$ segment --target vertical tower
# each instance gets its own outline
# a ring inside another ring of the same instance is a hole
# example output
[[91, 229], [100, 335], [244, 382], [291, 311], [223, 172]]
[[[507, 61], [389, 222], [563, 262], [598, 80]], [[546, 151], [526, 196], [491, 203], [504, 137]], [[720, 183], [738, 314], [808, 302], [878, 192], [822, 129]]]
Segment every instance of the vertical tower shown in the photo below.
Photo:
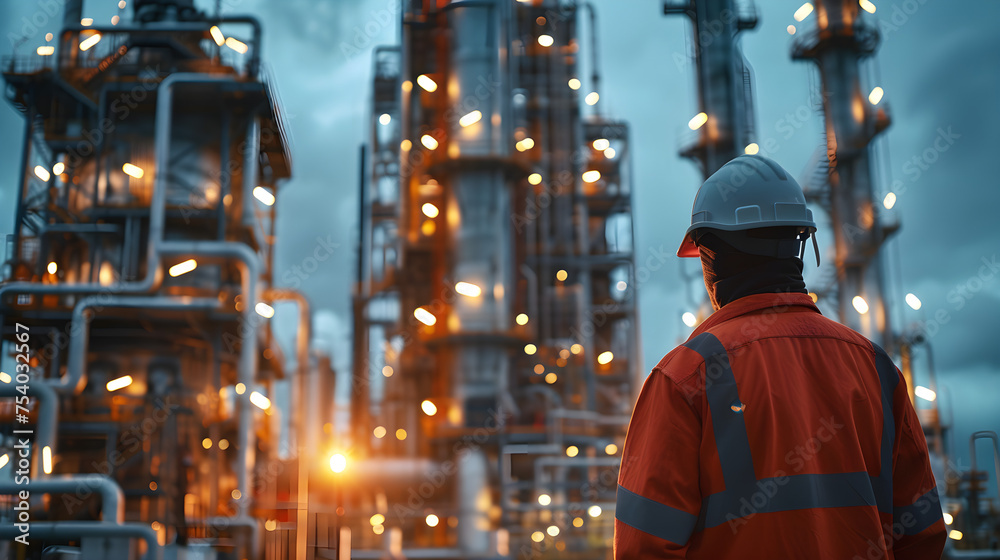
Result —
[[[684, 14], [691, 20], [696, 71], [699, 112], [690, 120], [688, 126], [695, 136], [683, 135], [680, 155], [695, 162], [706, 180], [728, 161], [744, 153], [756, 153], [760, 149], [753, 141], [754, 136], [753, 79], [752, 72], [741, 50], [739, 33], [745, 30], [756, 28], [757, 21], [756, 11], [752, 5], [739, 10], [736, 0], [663, 0], [664, 15]], [[701, 268], [689, 276], [682, 267], [680, 271], [687, 289], [697, 284], [696, 294], [689, 299], [698, 309], [697, 314], [685, 314], [684, 320], [690, 328], [713, 311], [702, 289]]]
[[664, 0], [663, 9], [665, 15], [678, 14], [686, 15], [691, 19], [697, 78], [697, 94], [701, 118], [691, 121], [690, 127], [697, 132], [697, 139], [681, 149], [681, 155], [697, 162], [705, 178], [711, 175], [727, 162], [744, 153], [756, 153], [756, 148], [750, 146], [754, 139], [753, 75], [741, 49], [739, 33], [756, 27], [758, 20], [753, 4], [740, 8], [735, 0]]
[[[275, 389], [285, 377], [280, 348], [273, 342], [268, 321], [276, 301], [300, 297], [270, 288], [275, 192], [292, 171], [281, 111], [272, 85], [260, 71], [261, 24], [252, 17], [209, 18], [195, 10], [190, 0], [137, 1], [131, 22], [123, 8], [108, 25], [82, 19], [83, 1], [67, 1], [63, 28], [48, 40], [40, 33], [30, 53], [2, 61], [7, 101], [26, 118], [13, 233], [8, 236], [0, 298], [1, 365], [5, 371], [0, 396], [33, 395], [26, 421], [37, 429], [31, 443], [31, 481], [24, 490], [31, 491], [31, 556], [40, 555], [44, 543], [85, 559], [151, 557], [226, 553], [241, 558], [263, 559], [263, 528], [276, 529], [277, 495], [296, 491], [289, 478], [262, 474], [285, 471], [278, 444], [282, 438]], [[3, 421], [0, 454], [10, 455], [12, 422]], [[4, 541], [15, 535], [12, 519], [0, 519]], [[308, 346], [299, 346], [299, 370], [307, 369]], [[308, 343], [307, 309], [301, 339]]]
[[[404, 3], [401, 47], [376, 49], [370, 157], [361, 203], [362, 235], [355, 317], [355, 374], [352, 443], [365, 458], [357, 467], [372, 484], [345, 496], [355, 555], [377, 554], [371, 548], [437, 557], [511, 556], [525, 550], [603, 558], [610, 543], [618, 459], [639, 368], [627, 125], [600, 116], [597, 67], [588, 83], [578, 74], [579, 39], [579, 10], [593, 7], [541, 1], [428, 1]], [[412, 488], [426, 488], [415, 508], [402, 480]], [[407, 474], [390, 481], [390, 472]]]
[[873, 161], [869, 146], [875, 136], [887, 128], [890, 122], [885, 104], [878, 105], [882, 92], [874, 93], [874, 84], [867, 83], [862, 68], [863, 61], [875, 53], [879, 40], [878, 30], [861, 17], [860, 4], [852, 0], [820, 0], [815, 3], [815, 28], [796, 35], [792, 48], [793, 60], [813, 60], [819, 69], [826, 137], [826, 180], [811, 188], [827, 210], [832, 222], [835, 241], [837, 285], [836, 289], [837, 305], [841, 322], [860, 332], [892, 352], [895, 345], [884, 295], [885, 283], [880, 251], [882, 245], [898, 225], [885, 222], [874, 201]]

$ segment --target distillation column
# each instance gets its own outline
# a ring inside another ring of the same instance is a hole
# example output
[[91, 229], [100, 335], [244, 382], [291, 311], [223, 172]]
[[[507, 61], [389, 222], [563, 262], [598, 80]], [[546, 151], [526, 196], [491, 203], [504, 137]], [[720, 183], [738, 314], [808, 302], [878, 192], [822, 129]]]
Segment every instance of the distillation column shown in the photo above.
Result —
[[861, 61], [875, 53], [878, 42], [877, 30], [861, 21], [858, 2], [850, 0], [819, 0], [815, 4], [817, 30], [803, 35], [793, 43], [792, 58], [815, 60], [820, 73], [829, 166], [829, 211], [834, 232], [838, 290], [838, 308], [841, 321], [892, 352], [894, 347], [888, 310], [884, 296], [884, 273], [879, 256], [880, 249], [888, 234], [880, 220], [873, 199], [874, 190], [869, 145], [876, 135], [888, 126], [889, 120], [884, 110], [869, 103], [862, 82]]
[[705, 179], [726, 163], [741, 154], [754, 139], [754, 114], [752, 102], [752, 75], [741, 49], [739, 35], [741, 31], [755, 28], [757, 23], [755, 12], [740, 14], [733, 0], [664, 0], [664, 14], [685, 14], [691, 19], [696, 62], [699, 108], [708, 118], [702, 125], [693, 120], [691, 128], [700, 129], [698, 142], [682, 148], [681, 155], [698, 161]]

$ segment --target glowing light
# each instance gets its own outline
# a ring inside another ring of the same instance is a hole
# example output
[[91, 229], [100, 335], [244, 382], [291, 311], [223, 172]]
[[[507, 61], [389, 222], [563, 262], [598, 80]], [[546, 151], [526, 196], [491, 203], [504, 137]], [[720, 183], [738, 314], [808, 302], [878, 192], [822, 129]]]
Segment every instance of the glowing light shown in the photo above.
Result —
[[579, 354], [584, 351], [582, 350], [584, 349], [582, 345], [578, 343], [574, 343], [570, 348], [571, 353], [575, 355]]
[[538, 374], [540, 375], [544, 373], [545, 366], [540, 363], [535, 365], [533, 369], [534, 373]]
[[42, 456], [43, 470], [45, 474], [51, 474], [53, 469], [52, 455], [52, 451], [50, 446], [44, 446], [42, 452]]
[[424, 413], [429, 416], [434, 416], [437, 412], [438, 409], [434, 403], [428, 400], [424, 400], [421, 404], [421, 408]]
[[807, 2], [802, 5], [794, 12], [793, 16], [795, 20], [801, 22], [809, 15], [813, 12], [813, 5]]
[[597, 170], [590, 170], [583, 173], [582, 178], [584, 182], [589, 183], [593, 183], [597, 181], [601, 178], [601, 173]]
[[232, 37], [228, 37], [225, 41], [225, 45], [236, 52], [241, 54], [245, 54], [248, 50], [248, 46], [244, 43]]
[[384, 525], [377, 525], [372, 528], [374, 534], [379, 535], [383, 534], [384, 530], [385, 530]]
[[271, 401], [267, 397], [260, 393], [256, 391], [251, 393], [249, 398], [250, 402], [259, 408], [263, 410], [268, 410], [271, 406]]
[[255, 310], [257, 314], [265, 318], [269, 318], [273, 317], [274, 313], [274, 308], [264, 302], [260, 302], [255, 305]]
[[34, 173], [37, 177], [43, 181], [49, 181], [51, 176], [49, 172], [45, 167], [39, 165], [34, 167]]
[[523, 151], [529, 150], [533, 148], [535, 144], [535, 142], [531, 137], [527, 137], [521, 140], [519, 144], [523, 147]]
[[426, 134], [421, 137], [421, 142], [427, 149], [431, 150], [435, 150], [439, 145], [438, 141], [429, 135]]
[[126, 375], [107, 382], [106, 388], [109, 392], [113, 392], [125, 388], [132, 384], [133, 379], [130, 375]]
[[609, 443], [605, 448], [605, 451], [607, 455], [614, 455], [617, 453], [618, 449], [617, 445], [613, 443]]
[[551, 385], [555, 383], [558, 379], [558, 377], [556, 373], [551, 372], [547, 374], [546, 373], [545, 379], [544, 377], [546, 383]]
[[859, 4], [862, 9], [871, 14], [875, 14], [877, 7], [869, 0], [859, 0]]
[[584, 519], [580, 517], [577, 517], [573, 519], [573, 526], [577, 528], [583, 527], [584, 523]]
[[440, 521], [438, 516], [434, 514], [428, 514], [425, 519], [426, 524], [430, 527], [436, 527]]
[[947, 512], [943, 512], [943, 520], [945, 521], [946, 525], [950, 525], [954, 522], [954, 518], [951, 514]]
[[142, 178], [144, 175], [144, 170], [137, 166], [130, 163], [125, 163], [122, 167], [124, 173], [125, 173], [131, 177], [138, 179]]
[[568, 274], [566, 270], [558, 270], [556, 274], [556, 279], [559, 281], [564, 281], [568, 278]]
[[385, 516], [381, 514], [377, 513], [372, 515], [370, 519], [370, 524], [373, 526], [380, 525], [384, 524], [385, 520]]
[[604, 365], [610, 363], [614, 358], [614, 354], [610, 351], [605, 351], [598, 356], [597, 360], [599, 364]]
[[610, 141], [607, 139], [601, 138], [593, 141], [592, 145], [595, 150], [601, 151], [605, 150], [610, 147]]
[[338, 453], [331, 456], [330, 461], [330, 466], [331, 470], [335, 473], [341, 473], [346, 469], [347, 463], [346, 457], [342, 454]]
[[379, 119], [378, 119], [380, 124], [385, 125], [389, 125], [391, 121], [391, 117], [388, 113], [384, 113], [380, 115]]
[[568, 82], [568, 86], [573, 90], [579, 90], [582, 85], [582, 84], [580, 80], [576, 78], [571, 78]]
[[951, 530], [948, 535], [950, 539], [957, 540], [961, 540], [964, 536], [962, 532], [957, 530]]
[[481, 288], [474, 284], [462, 281], [456, 283], [455, 288], [456, 292], [462, 295], [469, 297], [479, 297], [481, 294]]
[[9, 455], [7, 454], [3, 454], [5, 455], [0, 456], [0, 469], [1, 469], [6, 466], [9, 462]]
[[383, 376], [387, 378], [392, 377], [394, 371], [392, 367], [388, 365], [387, 365], [382, 368], [382, 372]]
[[475, 110], [461, 117], [459, 121], [460, 126], [467, 127], [480, 121], [482, 117], [482, 112]]
[[529, 175], [528, 180], [529, 184], [533, 185], [537, 185], [542, 182], [542, 178], [541, 174], [537, 173], [533, 173]]
[[210, 29], [210, 34], [212, 38], [218, 46], [222, 46], [225, 44], [226, 40], [225, 36], [217, 26], [212, 26]]
[[569, 446], [568, 448], [567, 446], [565, 453], [568, 457], [572, 458], [577, 456], [579, 452], [579, 450], [577, 446]]
[[858, 313], [863, 314], [868, 313], [869, 307], [866, 301], [861, 295], [853, 297], [852, 303], [854, 307]]
[[547, 506], [550, 505], [551, 501], [551, 497], [547, 494], [540, 494], [537, 499], [538, 503], [543, 506]]
[[213, 444], [213, 441], [209, 438], [204, 438], [202, 442], [202, 444], [203, 448], [207, 450], [211, 448]]
[[277, 526], [277, 521], [273, 519], [268, 519], [265, 523], [265, 529], [270, 532], [276, 530]]
[[221, 439], [219, 442], [219, 446], [220, 450], [224, 450], [228, 449], [229, 445], [229, 441], [226, 439]]
[[168, 272], [171, 277], [176, 277], [190, 272], [196, 269], [198, 265], [196, 259], [188, 259], [169, 268]]
[[100, 33], [95, 33], [86, 39], [80, 42], [79, 47], [80, 51], [85, 51], [91, 48], [96, 45], [100, 41], [102, 37]]
[[82, 26], [89, 26], [93, 24], [93, 18], [82, 18], [80, 22]]
[[892, 209], [896, 202], [897, 196], [892, 192], [888, 192], [884, 198], [883, 203], [886, 209]]
[[597, 505], [592, 505], [588, 510], [588, 515], [593, 518], [597, 518], [601, 515], [602, 511], [601, 507]]
[[786, 30], [790, 35], [794, 35], [797, 31], [795, 26], [793, 25], [788, 25], [786, 29]]
[[623, 281], [618, 281], [616, 284], [616, 289], [619, 291], [624, 291], [626, 290], [628, 286], [627, 282]]
[[436, 317], [428, 311], [422, 307], [419, 307], [414, 310], [414, 317], [419, 321], [424, 324], [428, 326], [433, 326], [436, 322]]
[[246, 390], [246, 386], [244, 383], [240, 382], [236, 384], [234, 389], [236, 393], [240, 395], [244, 394]]
[[750, 155], [755, 155], [759, 153], [759, 145], [756, 143], [749, 143], [745, 148], [745, 154]]
[[1, 371], [0, 372], [0, 382], [2, 382], [8, 384], [12, 382], [12, 377], [8, 373]]
[[383, 426], [376, 426], [373, 431], [373, 434], [376, 438], [381, 439], [387, 434], [387, 429]]
[[530, 344], [525, 345], [524, 350], [524, 352], [528, 355], [533, 355], [537, 352], [537, 347], [533, 344], [528, 343]]
[[697, 322], [697, 317], [693, 313], [689, 312], [685, 312], [682, 316], [682, 320], [685, 325], [689, 327], [694, 327]]
[[928, 401], [932, 401], [936, 400], [936, 392], [926, 387], [920, 386], [916, 386], [914, 389], [914, 394], [920, 398]]
[[880, 87], [876, 86], [869, 94], [868, 98], [871, 104], [876, 105], [881, 101], [884, 95], [884, 90]]
[[554, 39], [550, 35], [544, 34], [539, 36], [537, 40], [538, 44], [544, 47], [551, 47], [554, 43]]
[[126, 6], [126, 0], [120, 0], [118, 3], [119, 10], [120, 9], [124, 9]]
[[49, 32], [50, 33], [46, 33], [45, 38], [46, 42], [48, 42], [52, 40], [54, 36], [53, 33]]
[[403, 139], [400, 144], [400, 147], [402, 151], [406, 151], [410, 150], [412, 146], [412, 142], [408, 139]]
[[436, 230], [436, 225], [434, 221], [430, 219], [426, 219], [421, 225], [421, 233], [425, 236], [430, 236], [434, 234]]
[[36, 53], [41, 56], [48, 56], [53, 55], [55, 51], [55, 47], [50, 45], [45, 46], [40, 46], [36, 48]]
[[905, 301], [912, 309], [917, 310], [921, 309], [922, 303], [916, 295], [912, 293], [908, 293], [905, 297]]
[[439, 214], [439, 210], [433, 203], [427, 202], [422, 205], [421, 209], [424, 215], [430, 218], [436, 218]]
[[276, 199], [274, 195], [266, 188], [261, 186], [256, 186], [253, 191], [253, 196], [266, 206], [271, 206], [275, 203]]
[[546, 531], [548, 535], [553, 537], [558, 536], [560, 531], [558, 527], [554, 525], [550, 525], [546, 530]]
[[399, 428], [401, 429], [397, 429], [395, 434], [397, 439], [401, 441], [405, 440], [407, 436], [407, 433], [405, 429]]
[[437, 83], [431, 78], [427, 74], [423, 74], [417, 77], [417, 84], [426, 91], [430, 92], [434, 92], [438, 87]]
[[537, 531], [532, 533], [531, 538], [533, 542], [539, 543], [543, 541], [545, 537], [544, 533], [541, 532], [541, 531]]
[[585, 97], [585, 101], [587, 105], [593, 106], [599, 101], [600, 97], [597, 92], [591, 92]]
[[808, 294], [813, 302], [813, 303], [817, 303], [818, 301], [818, 294], [814, 293], [815, 292], [811, 292]]
[[615, 158], [616, 156], [616, 152], [614, 148], [608, 147], [610, 148], [605, 149], [603, 153], [606, 158], [611, 159]]
[[57, 263], [53, 261], [54, 262], [49, 262], [47, 266], [47, 272], [50, 274], [56, 274], [58, 270], [58, 265]]
[[708, 115], [704, 112], [700, 112], [691, 119], [690, 119], [688, 123], [688, 127], [692, 130], [698, 130], [702, 126], [708, 121]]
[[65, 164], [61, 162], [58, 162], [54, 165], [52, 170], [53, 174], [58, 175], [62, 174], [65, 170]]

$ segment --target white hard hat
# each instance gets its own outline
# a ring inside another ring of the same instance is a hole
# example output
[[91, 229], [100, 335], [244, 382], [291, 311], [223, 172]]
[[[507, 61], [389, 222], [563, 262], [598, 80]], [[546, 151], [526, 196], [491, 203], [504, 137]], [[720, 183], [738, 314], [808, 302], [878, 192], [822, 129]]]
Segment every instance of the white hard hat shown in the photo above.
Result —
[[741, 155], [727, 163], [705, 181], [697, 193], [692, 210], [691, 223], [677, 252], [678, 257], [698, 257], [700, 253], [693, 235], [697, 229], [709, 229], [730, 232], [776, 227], [788, 227], [799, 228], [800, 236], [795, 243], [796, 247], [817, 229], [811, 211], [807, 208], [804, 193], [794, 178], [773, 160], [759, 155]]

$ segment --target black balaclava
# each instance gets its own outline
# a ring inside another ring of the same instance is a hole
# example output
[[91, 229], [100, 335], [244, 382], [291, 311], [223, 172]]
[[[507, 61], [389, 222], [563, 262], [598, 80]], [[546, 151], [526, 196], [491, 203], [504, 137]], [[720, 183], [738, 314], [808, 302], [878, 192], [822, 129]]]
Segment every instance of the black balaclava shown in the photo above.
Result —
[[802, 276], [803, 263], [798, 257], [780, 258], [755, 255], [742, 252], [710, 232], [702, 232], [695, 237], [700, 252], [705, 284], [713, 306], [716, 310], [737, 299], [754, 294], [799, 292], [808, 293]]

